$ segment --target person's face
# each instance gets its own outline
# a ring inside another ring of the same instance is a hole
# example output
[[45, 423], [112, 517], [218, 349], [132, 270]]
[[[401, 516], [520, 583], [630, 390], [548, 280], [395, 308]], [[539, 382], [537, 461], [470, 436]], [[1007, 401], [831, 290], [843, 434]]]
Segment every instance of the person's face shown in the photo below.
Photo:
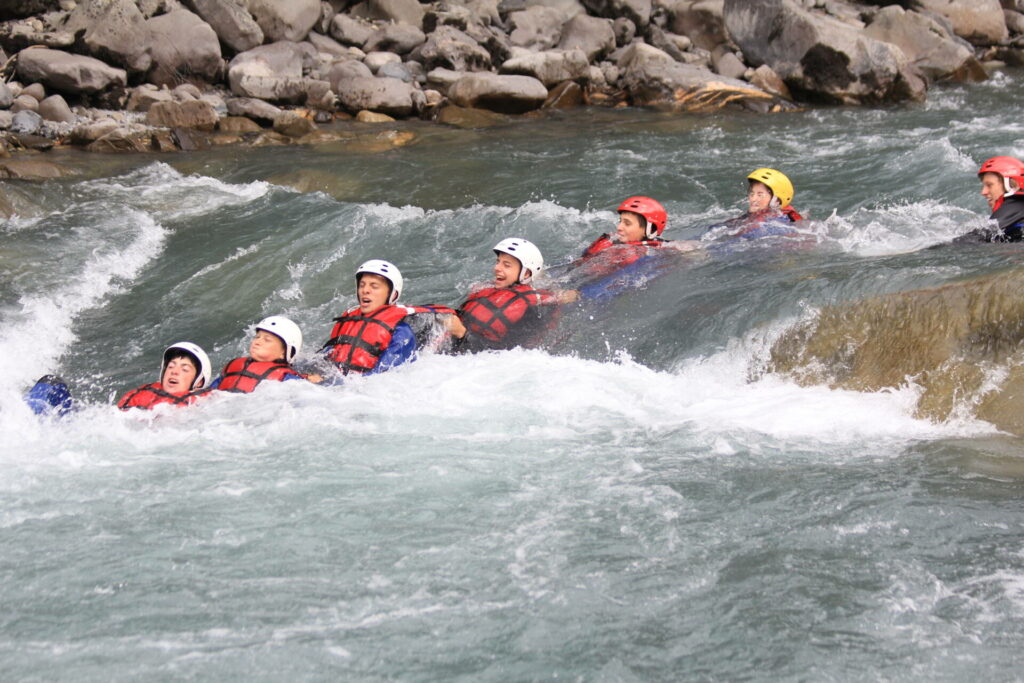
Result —
[[637, 214], [627, 211], [622, 211], [619, 215], [619, 222], [617, 226], [617, 233], [621, 242], [633, 242], [645, 240], [645, 229], [643, 226], [643, 218]]
[[757, 181], [750, 182], [748, 193], [749, 212], [753, 213], [760, 212], [769, 208], [773, 195], [770, 189], [762, 183]]
[[198, 372], [192, 361], [185, 357], [175, 357], [167, 363], [161, 381], [162, 388], [169, 393], [178, 396], [189, 392]]
[[256, 334], [251, 343], [249, 349], [249, 356], [256, 361], [265, 362], [269, 362], [284, 359], [286, 354], [285, 344], [281, 338], [274, 334], [263, 330], [257, 330]]
[[494, 284], [496, 288], [505, 288], [516, 284], [519, 280], [521, 269], [521, 265], [518, 259], [508, 254], [502, 253], [497, 254], [494, 269]]
[[376, 274], [362, 273], [358, 282], [357, 289], [358, 306], [363, 314], [369, 314], [386, 304], [390, 291], [390, 282], [385, 278]]
[[980, 193], [986, 200], [991, 210], [995, 211], [995, 206], [999, 198], [1005, 194], [1005, 190], [1002, 176], [996, 173], [988, 172], [981, 175], [981, 188]]

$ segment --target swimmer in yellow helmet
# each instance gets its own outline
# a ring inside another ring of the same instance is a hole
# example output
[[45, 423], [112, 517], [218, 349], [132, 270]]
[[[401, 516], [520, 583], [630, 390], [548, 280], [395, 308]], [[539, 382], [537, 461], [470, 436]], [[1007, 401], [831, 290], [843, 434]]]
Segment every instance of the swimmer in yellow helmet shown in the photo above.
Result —
[[794, 195], [794, 186], [786, 175], [776, 169], [760, 168], [748, 174], [748, 212], [740, 216], [710, 227], [701, 239], [735, 238], [750, 239], [772, 236], [792, 236], [796, 232], [790, 227], [793, 222], [802, 220], [802, 216], [790, 205]]

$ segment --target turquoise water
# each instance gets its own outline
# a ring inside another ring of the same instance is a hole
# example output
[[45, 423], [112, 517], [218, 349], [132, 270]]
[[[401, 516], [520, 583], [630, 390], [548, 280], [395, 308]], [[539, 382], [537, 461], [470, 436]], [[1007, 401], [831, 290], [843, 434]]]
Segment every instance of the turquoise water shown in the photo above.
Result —
[[[70, 158], [91, 168], [72, 180], [11, 187], [32, 209], [0, 224], [0, 424], [6, 437], [0, 451], [0, 668], [10, 680], [258, 679], [457, 680], [733, 680], [1016, 679], [1024, 632], [1024, 525], [1021, 443], [963, 412], [939, 424], [914, 417], [915, 385], [872, 394], [803, 386], [763, 371], [771, 341], [821, 306], [1019, 267], [1019, 245], [941, 246], [986, 221], [974, 172], [995, 153], [1022, 156], [1021, 73], [1013, 71], [985, 84], [937, 90], [926, 105], [888, 109], [826, 109], [782, 116], [674, 117], [643, 111], [594, 111], [473, 132], [405, 123], [417, 141], [385, 151], [349, 144], [110, 159]], [[122, 392], [154, 378], [163, 346], [183, 338], [201, 343], [219, 366], [245, 350], [254, 322], [268, 314], [290, 315], [306, 332], [305, 361], [327, 336], [331, 319], [354, 302], [352, 271], [368, 257], [389, 258], [406, 274], [406, 303], [457, 304], [471, 285], [490, 276], [491, 245], [512, 234], [540, 244], [549, 264], [564, 263], [613, 223], [616, 204], [632, 193], [658, 197], [670, 210], [668, 237], [689, 238], [741, 209], [747, 171], [762, 165], [783, 169], [798, 187], [794, 205], [812, 219], [803, 241], [673, 256], [658, 277], [613, 299], [569, 309], [549, 349], [424, 358], [407, 367], [331, 389], [288, 383], [178, 411], [123, 415], [109, 405]], [[19, 393], [48, 370], [61, 373], [88, 406], [62, 423], [39, 422], [22, 407]]]

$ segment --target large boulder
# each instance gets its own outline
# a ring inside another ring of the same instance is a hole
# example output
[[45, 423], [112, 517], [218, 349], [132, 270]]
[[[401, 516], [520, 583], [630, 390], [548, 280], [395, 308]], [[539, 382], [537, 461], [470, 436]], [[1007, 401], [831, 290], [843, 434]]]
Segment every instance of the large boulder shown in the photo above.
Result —
[[263, 31], [249, 12], [234, 0], [187, 0], [191, 8], [214, 30], [221, 41], [233, 51], [237, 53], [246, 51], [262, 44], [264, 40]]
[[453, 103], [461, 107], [485, 109], [501, 113], [518, 114], [539, 108], [547, 98], [548, 91], [540, 81], [529, 76], [511, 75], [500, 75], [487, 72], [467, 74], [454, 83], [449, 89], [447, 94]]
[[189, 77], [198, 77], [209, 82], [217, 82], [222, 78], [223, 64], [218, 37], [212, 27], [191, 11], [182, 9], [149, 19], [145, 24], [150, 36], [150, 54], [152, 58], [152, 69], [148, 80], [157, 85], [174, 85]]
[[589, 63], [585, 54], [580, 50], [565, 50], [530, 53], [510, 59], [502, 64], [499, 71], [503, 74], [516, 74], [530, 76], [540, 81], [549, 88], [563, 81], [586, 79], [589, 73]]
[[441, 26], [428, 36], [427, 40], [418, 51], [425, 69], [445, 68], [457, 71], [487, 71], [491, 65], [491, 58], [489, 53], [468, 35], [452, 26]]
[[133, 0], [106, 0], [102, 2], [80, 2], [69, 14], [63, 26], [65, 31], [79, 36], [79, 40], [88, 54], [109, 63], [122, 67], [128, 72], [143, 74], [150, 70], [151, 64], [149, 36], [145, 28], [146, 18]]
[[598, 61], [613, 50], [616, 45], [615, 34], [610, 20], [581, 14], [572, 18], [563, 26], [561, 36], [556, 48], [563, 50], [569, 50], [578, 49], [583, 51], [588, 61], [593, 62]]
[[298, 42], [303, 40], [320, 18], [321, 8], [319, 0], [288, 0], [284, 2], [277, 0], [240, 0], [262, 30], [266, 40], [271, 42], [282, 41]]
[[623, 52], [618, 61], [618, 66], [621, 70], [620, 85], [626, 89], [634, 104], [678, 111], [714, 111], [731, 104], [745, 105], [760, 109], [766, 109], [774, 103], [774, 98], [767, 93], [743, 81], [725, 78], [701, 67], [677, 62], [666, 53], [649, 45], [635, 42]]
[[414, 89], [410, 84], [397, 79], [359, 76], [341, 80], [335, 92], [339, 102], [347, 109], [355, 112], [366, 110], [384, 113], [392, 116], [405, 117], [413, 112], [413, 95]]
[[976, 45], [991, 45], [1007, 41], [1008, 32], [999, 0], [912, 0], [911, 6], [917, 9], [933, 12], [947, 19], [951, 24], [955, 33]]
[[672, 17], [671, 30], [675, 33], [689, 37], [696, 46], [710, 51], [727, 41], [728, 37], [725, 27], [723, 13], [724, 0], [678, 0], [670, 6]]
[[239, 97], [229, 99], [226, 103], [228, 114], [235, 117], [244, 117], [272, 124], [281, 113], [281, 109], [267, 102], [255, 98]]
[[913, 11], [908, 12], [896, 5], [890, 5], [879, 11], [872, 22], [865, 30], [865, 36], [897, 45], [912, 62], [931, 80], [982, 81], [987, 78], [985, 71], [974, 55], [972, 51], [949, 36], [941, 25], [926, 16]]
[[563, 12], [546, 6], [535, 6], [524, 10], [510, 13], [508, 19], [512, 30], [509, 36], [512, 45], [533, 50], [545, 50], [553, 48], [560, 40], [563, 25], [567, 22], [568, 18]]
[[18, 53], [17, 72], [19, 80], [26, 82], [41, 82], [49, 89], [72, 95], [93, 94], [114, 86], [124, 87], [128, 79], [125, 70], [112, 67], [95, 58], [44, 48], [29, 48]]
[[366, 0], [353, 7], [350, 11], [354, 15], [365, 19], [408, 24], [422, 29], [425, 10], [417, 0]]
[[55, 94], [43, 99], [39, 104], [38, 112], [44, 120], [65, 123], [73, 123], [78, 120], [63, 97], [59, 94]]
[[927, 86], [925, 78], [910, 62], [898, 47], [867, 37], [856, 28], [834, 18], [811, 13], [792, 0], [725, 0], [723, 11], [727, 29], [746, 57], [747, 62], [755, 66], [767, 64], [782, 78], [796, 97], [808, 100], [839, 104], [862, 104], [924, 99]]
[[309, 65], [316, 56], [316, 52], [310, 43], [297, 43], [286, 40], [258, 47], [235, 56], [228, 65], [228, 80], [231, 91], [235, 96], [296, 103], [304, 101], [305, 86], [303, 76], [305, 66]]

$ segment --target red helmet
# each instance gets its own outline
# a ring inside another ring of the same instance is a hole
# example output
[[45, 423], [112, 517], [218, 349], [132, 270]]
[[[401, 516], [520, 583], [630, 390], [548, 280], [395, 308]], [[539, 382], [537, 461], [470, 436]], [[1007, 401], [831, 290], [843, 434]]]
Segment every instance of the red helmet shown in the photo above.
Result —
[[626, 211], [640, 215], [646, 220], [645, 232], [648, 239], [661, 235], [667, 224], [667, 212], [661, 204], [652, 198], [641, 196], [635, 196], [627, 199], [618, 207], [617, 212]]
[[[998, 156], [989, 159], [982, 164], [978, 172], [979, 177], [986, 173], [994, 173], [1002, 177], [1005, 190], [1003, 197], [1007, 197], [1016, 194], [1024, 194], [1024, 163], [1014, 157]], [[997, 209], [1001, 206], [1003, 198], [999, 198], [995, 207]], [[1015, 189], [1011, 184], [1011, 179], [1018, 185]]]

